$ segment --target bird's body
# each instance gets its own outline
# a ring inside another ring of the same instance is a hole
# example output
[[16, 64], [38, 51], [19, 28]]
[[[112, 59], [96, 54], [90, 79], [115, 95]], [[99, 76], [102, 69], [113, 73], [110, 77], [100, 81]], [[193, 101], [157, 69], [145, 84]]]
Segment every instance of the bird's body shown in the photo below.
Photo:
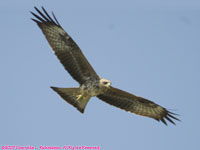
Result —
[[70, 88], [63, 88], [51, 87], [54, 91], [58, 93], [64, 100], [75, 107], [81, 112], [83, 113], [88, 102], [91, 97], [95, 96], [107, 103], [127, 111], [140, 115], [148, 117], [153, 118], [158, 121], [162, 121], [165, 125], [166, 123], [165, 119], [174, 124], [173, 119], [180, 120], [173, 116], [176, 115], [165, 108], [151, 101], [141, 97], [139, 97], [111, 86], [111, 82], [98, 76], [97, 74], [87, 60], [78, 46], [73, 40], [63, 29], [57, 20], [54, 14], [53, 15], [54, 19], [53, 20], [42, 6], [43, 13], [35, 7], [36, 11], [41, 15], [39, 16], [32, 12], [31, 13], [39, 20], [31, 19], [36, 22], [44, 34], [49, 44], [57, 57], [69, 73], [80, 85], [80, 87]]
[[[91, 97], [97, 96], [102, 94], [106, 92], [110, 87], [110, 81], [102, 78], [98, 78], [100, 79], [92, 79], [88, 80], [84, 83], [78, 87], [71, 89], [73, 88], [62, 88], [50, 87], [55, 91], [64, 99], [69, 103], [73, 105], [82, 113], [84, 112], [84, 109], [87, 103]], [[70, 101], [68, 100], [71, 99]], [[74, 103], [75, 102], [77, 103]]]

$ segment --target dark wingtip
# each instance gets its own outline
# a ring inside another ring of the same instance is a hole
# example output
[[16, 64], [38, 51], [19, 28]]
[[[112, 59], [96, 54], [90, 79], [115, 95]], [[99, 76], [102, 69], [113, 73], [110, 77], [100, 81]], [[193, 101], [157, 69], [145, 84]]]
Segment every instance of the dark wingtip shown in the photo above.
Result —
[[164, 117], [170, 122], [175, 125], [177, 125], [173, 122], [175, 121], [172, 121], [168, 116]]
[[158, 120], [158, 121], [162, 121], [166, 126], [167, 124], [165, 120], [166, 119], [171, 123], [175, 125], [177, 124], [173, 121], [173, 119], [178, 121], [182, 121], [174, 116], [179, 114], [176, 114], [166, 110], [166, 114], [163, 118], [159, 119]]
[[55, 15], [52, 11], [52, 14], [58, 26], [59, 24], [60, 28], [61, 26], [56, 17], [55, 16]]
[[160, 119], [167, 127], [167, 123], [164, 119], [163, 117], [162, 119]]
[[[29, 18], [32, 20], [37, 23], [38, 21], [39, 23], [39, 21], [33, 18]], [[30, 12], [34, 17], [35, 15], [31, 10]]]
[[[169, 111], [168, 112], [168, 116], [178, 121], [182, 121], [181, 120], [175, 117], [176, 116], [181, 116], [178, 114], [173, 113]], [[173, 116], [174, 114], [175, 116]]]
[[30, 19], [39, 25], [41, 23], [39, 21], [33, 18], [30, 18]]
[[[37, 14], [31, 11], [30, 12], [36, 19], [32, 19], [31, 17], [31, 19], [38, 24], [38, 25], [43, 23], [47, 25], [48, 24], [53, 24], [62, 28], [55, 16], [53, 12], [52, 13], [54, 19], [52, 19], [52, 18], [47, 12], [43, 6], [42, 7], [41, 6], [42, 10], [43, 11], [39, 10], [35, 5], [34, 8], [36, 10]], [[36, 20], [37, 18], [39, 20]]]

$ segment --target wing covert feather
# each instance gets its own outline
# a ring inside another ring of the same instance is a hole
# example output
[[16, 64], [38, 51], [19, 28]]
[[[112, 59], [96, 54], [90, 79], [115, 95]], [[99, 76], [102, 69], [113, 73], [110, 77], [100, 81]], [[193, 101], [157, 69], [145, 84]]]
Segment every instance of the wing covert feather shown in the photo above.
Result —
[[55, 16], [52, 12], [54, 19], [55, 20], [52, 19], [43, 7], [42, 8], [44, 13], [43, 13], [38, 9], [35, 7], [36, 11], [40, 14], [38, 15], [34, 14], [36, 13], [31, 12], [37, 19], [38, 20], [34, 19], [31, 20], [35, 21], [42, 31], [46, 38], [49, 44], [57, 57], [63, 65], [65, 69], [69, 72], [72, 77], [81, 84], [85, 83], [84, 82], [90, 78], [99, 78], [97, 74], [96, 73], [83, 54], [78, 46], [73, 40], [63, 29], [60, 25]]
[[139, 115], [148, 117], [153, 118], [158, 121], [162, 121], [163, 123], [167, 125], [167, 124], [165, 120], [166, 119], [170, 122], [174, 124], [175, 124], [173, 120], [171, 119], [180, 120], [175, 117], [172, 115], [177, 115], [169, 111], [165, 108], [151, 101], [144, 98], [133, 95], [129, 93], [113, 87], [111, 87], [103, 94], [98, 95], [97, 97], [107, 103], [122, 109], [136, 114]]

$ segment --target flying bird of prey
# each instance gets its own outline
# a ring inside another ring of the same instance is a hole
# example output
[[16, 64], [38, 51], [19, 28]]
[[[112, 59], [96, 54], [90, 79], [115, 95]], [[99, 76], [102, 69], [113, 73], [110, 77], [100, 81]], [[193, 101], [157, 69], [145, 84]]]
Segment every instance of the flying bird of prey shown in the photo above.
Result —
[[32, 19], [39, 27], [42, 31], [55, 54], [69, 74], [80, 84], [80, 87], [69, 88], [65, 88], [51, 87], [54, 91], [58, 93], [64, 100], [78, 109], [82, 114], [88, 102], [91, 97], [96, 96], [103, 101], [107, 103], [117, 107], [135, 114], [152, 118], [158, 121], [162, 121], [166, 126], [167, 124], [166, 120], [174, 124], [175, 124], [174, 120], [180, 120], [174, 116], [177, 115], [169, 111], [165, 108], [151, 101], [141, 97], [134, 95], [111, 86], [111, 82], [103, 78], [99, 77], [87, 60], [78, 46], [68, 34], [64, 30], [56, 18], [52, 11], [53, 18], [48, 14], [46, 10], [42, 7], [43, 12], [42, 12], [34, 6], [39, 15], [31, 12], [36, 19]]

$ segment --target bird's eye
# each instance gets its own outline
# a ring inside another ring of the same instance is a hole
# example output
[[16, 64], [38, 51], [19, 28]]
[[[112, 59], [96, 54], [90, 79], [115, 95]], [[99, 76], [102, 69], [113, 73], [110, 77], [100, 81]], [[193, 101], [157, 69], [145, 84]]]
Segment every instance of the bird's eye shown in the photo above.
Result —
[[105, 83], [105, 85], [109, 83], [107, 82], [103, 82], [104, 85]]

